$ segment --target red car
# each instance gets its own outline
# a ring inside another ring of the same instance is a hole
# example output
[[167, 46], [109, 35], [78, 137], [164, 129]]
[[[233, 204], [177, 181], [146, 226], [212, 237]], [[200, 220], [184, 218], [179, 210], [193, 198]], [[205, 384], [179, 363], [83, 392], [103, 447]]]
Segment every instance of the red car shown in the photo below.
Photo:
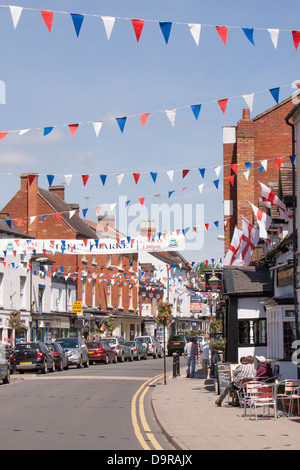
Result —
[[116, 351], [111, 348], [108, 343], [104, 342], [106, 341], [100, 340], [102, 341], [97, 341], [87, 342], [86, 345], [88, 349], [89, 359], [89, 363], [91, 364], [94, 362], [103, 362], [107, 364], [111, 362], [117, 363], [117, 355]]

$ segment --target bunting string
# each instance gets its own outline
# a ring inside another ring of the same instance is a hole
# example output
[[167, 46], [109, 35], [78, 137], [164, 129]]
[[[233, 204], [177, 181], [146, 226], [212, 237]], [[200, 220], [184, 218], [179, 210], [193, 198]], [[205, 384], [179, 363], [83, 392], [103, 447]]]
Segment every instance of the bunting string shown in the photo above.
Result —
[[79, 37], [85, 18], [92, 18], [101, 19], [103, 23], [107, 39], [109, 40], [115, 25], [116, 21], [128, 21], [132, 25], [137, 42], [139, 42], [146, 23], [154, 23], [158, 25], [157, 29], [161, 31], [165, 44], [168, 44], [174, 26], [183, 26], [189, 31], [197, 46], [199, 46], [201, 33], [203, 28], [214, 28], [225, 46], [227, 45], [228, 33], [229, 30], [240, 30], [245, 38], [255, 47], [255, 31], [266, 31], [270, 38], [276, 51], [278, 45], [279, 33], [284, 32], [290, 33], [294, 46], [297, 52], [300, 40], [300, 30], [271, 28], [234, 26], [222, 26], [209, 24], [191, 23], [172, 21], [160, 21], [152, 19], [138, 19], [116, 16], [107, 16], [91, 13], [72, 13], [64, 11], [45, 10], [23, 7], [7, 5], [0, 5], [1, 8], [9, 8], [11, 15], [14, 29], [16, 29], [20, 20], [23, 10], [40, 13], [43, 20], [49, 33], [51, 33], [53, 24], [54, 15], [60, 14], [67, 15], [71, 18], [77, 38]]
[[[116, 122], [122, 134], [124, 132], [127, 120], [133, 118], [139, 118], [142, 126], [144, 128], [151, 114], [165, 113], [173, 127], [175, 127], [176, 115], [178, 110], [191, 109], [192, 112], [196, 120], [198, 120], [202, 107], [213, 103], [217, 104], [222, 113], [225, 115], [229, 101], [231, 100], [243, 98], [247, 106], [252, 112], [253, 108], [254, 96], [263, 93], [270, 93], [277, 104], [279, 103], [280, 90], [287, 87], [291, 88], [291, 84], [287, 85], [282, 85], [277, 87], [254, 92], [249, 94], [239, 95], [223, 99], [220, 99], [203, 102], [200, 104], [185, 105], [170, 109], [158, 110], [151, 112], [127, 115], [128, 116], [104, 118], [99, 120], [81, 122], [70, 124], [54, 125], [43, 126], [39, 127], [10, 130], [0, 132], [0, 140], [4, 139], [8, 134], [17, 133], [22, 136], [30, 131], [42, 131], [45, 137], [49, 135], [54, 129], [68, 127], [72, 140], [75, 136], [80, 126], [85, 125], [92, 125], [96, 136], [98, 138], [104, 123], [108, 121], [112, 121]], [[300, 82], [295, 82], [295, 86], [300, 90]], [[300, 93], [300, 91], [296, 91], [295, 96]]]

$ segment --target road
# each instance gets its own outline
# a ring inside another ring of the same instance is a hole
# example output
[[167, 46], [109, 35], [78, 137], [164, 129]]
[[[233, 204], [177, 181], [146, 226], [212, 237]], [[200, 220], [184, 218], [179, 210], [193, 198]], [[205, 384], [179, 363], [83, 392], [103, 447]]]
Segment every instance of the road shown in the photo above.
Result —
[[[129, 362], [105, 365], [95, 364], [86, 369], [71, 368], [67, 371], [51, 373], [44, 376], [39, 374], [25, 374], [20, 381], [15, 381], [18, 376], [13, 376], [12, 384], [0, 385], [1, 418], [0, 423], [0, 450], [7, 450], [113, 450], [174, 450], [172, 446], [164, 437], [154, 418], [151, 408], [150, 397], [152, 387], [157, 383], [163, 383], [163, 359], [149, 359], [136, 362]], [[172, 364], [171, 359], [167, 357], [167, 370], [171, 370]]]

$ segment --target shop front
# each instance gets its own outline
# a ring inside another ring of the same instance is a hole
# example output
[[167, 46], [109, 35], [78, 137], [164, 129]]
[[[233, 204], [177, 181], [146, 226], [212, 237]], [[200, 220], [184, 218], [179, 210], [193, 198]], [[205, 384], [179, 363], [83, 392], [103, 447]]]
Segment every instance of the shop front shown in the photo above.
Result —
[[36, 341], [51, 342], [58, 338], [64, 337], [68, 337], [70, 334], [70, 321], [71, 319], [69, 315], [46, 314], [38, 315], [32, 315], [31, 334], [31, 341]]

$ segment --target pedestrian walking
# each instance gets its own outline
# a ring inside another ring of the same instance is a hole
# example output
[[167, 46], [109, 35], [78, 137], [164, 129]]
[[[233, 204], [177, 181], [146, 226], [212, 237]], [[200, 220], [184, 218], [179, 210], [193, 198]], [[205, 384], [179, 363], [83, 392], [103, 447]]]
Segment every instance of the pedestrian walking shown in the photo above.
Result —
[[184, 352], [184, 356], [186, 359], [186, 376], [189, 377], [194, 378], [195, 369], [196, 361], [196, 356], [198, 352], [198, 348], [194, 341], [194, 337], [190, 337], [190, 338], [189, 342], [185, 345]]
[[206, 334], [204, 338], [204, 341], [202, 345], [202, 366], [205, 374], [205, 378], [207, 379], [209, 374], [211, 363], [211, 349], [208, 343], [208, 342], [210, 338], [210, 334]]

